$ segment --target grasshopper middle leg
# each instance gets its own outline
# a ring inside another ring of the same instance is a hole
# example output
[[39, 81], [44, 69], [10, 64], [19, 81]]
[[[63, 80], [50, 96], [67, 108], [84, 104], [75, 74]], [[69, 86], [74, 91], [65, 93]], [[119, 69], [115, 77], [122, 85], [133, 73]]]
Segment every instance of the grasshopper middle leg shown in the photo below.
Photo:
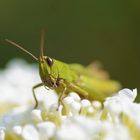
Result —
[[63, 91], [60, 95], [58, 101], [58, 108], [62, 102], [63, 98], [65, 98], [66, 94], [67, 87], [65, 87]]

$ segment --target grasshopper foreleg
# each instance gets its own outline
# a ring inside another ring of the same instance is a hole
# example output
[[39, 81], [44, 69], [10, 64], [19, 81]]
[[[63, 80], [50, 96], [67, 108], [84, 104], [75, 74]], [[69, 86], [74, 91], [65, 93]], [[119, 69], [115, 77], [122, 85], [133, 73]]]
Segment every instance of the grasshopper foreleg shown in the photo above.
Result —
[[36, 109], [38, 105], [38, 101], [35, 94], [35, 89], [39, 88], [40, 87], [45, 85], [42, 83], [40, 83], [38, 84], [34, 86], [33, 86], [32, 90], [34, 99], [35, 100], [35, 104], [34, 109]]

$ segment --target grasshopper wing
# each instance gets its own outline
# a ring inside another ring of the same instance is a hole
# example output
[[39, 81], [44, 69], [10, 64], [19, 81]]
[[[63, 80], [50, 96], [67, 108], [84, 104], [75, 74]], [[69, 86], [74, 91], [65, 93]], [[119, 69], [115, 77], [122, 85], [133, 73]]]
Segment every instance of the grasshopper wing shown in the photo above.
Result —
[[87, 75], [85, 76], [93, 77], [99, 79], [109, 79], [109, 75], [107, 71], [102, 68], [102, 64], [100, 62], [96, 61], [92, 63], [86, 67], [82, 66], [84, 65], [78, 64], [70, 64], [71, 69], [77, 72], [82, 75]]

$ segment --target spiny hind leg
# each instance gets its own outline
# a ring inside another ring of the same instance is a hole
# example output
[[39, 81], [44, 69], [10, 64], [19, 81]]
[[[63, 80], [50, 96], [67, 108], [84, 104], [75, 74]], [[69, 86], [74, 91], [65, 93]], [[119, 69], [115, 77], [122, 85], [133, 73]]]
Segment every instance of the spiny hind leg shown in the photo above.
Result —
[[88, 92], [78, 86], [74, 84], [69, 84], [69, 89], [70, 87], [71, 91], [73, 91], [77, 93], [86, 98], [88, 97]]
[[35, 89], [39, 88], [40, 87], [45, 85], [42, 83], [40, 83], [38, 84], [34, 86], [33, 85], [32, 91], [35, 102], [34, 110], [35, 109], [36, 109], [38, 105], [38, 101], [35, 94]]

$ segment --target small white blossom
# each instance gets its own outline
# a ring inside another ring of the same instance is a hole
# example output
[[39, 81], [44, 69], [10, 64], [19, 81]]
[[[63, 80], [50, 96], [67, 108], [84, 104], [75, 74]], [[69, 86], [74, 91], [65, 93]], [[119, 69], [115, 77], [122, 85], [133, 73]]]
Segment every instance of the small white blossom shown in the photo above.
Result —
[[89, 100], [85, 99], [84, 99], [81, 101], [82, 107], [87, 107], [91, 106], [91, 104]]
[[43, 123], [39, 123], [37, 126], [41, 140], [46, 140], [48, 137], [48, 139], [54, 136], [56, 129], [56, 127], [54, 123], [50, 122], [41, 122]]
[[74, 102], [74, 99], [72, 97], [68, 96], [69, 97], [65, 97], [63, 100], [63, 102], [69, 105], [70, 104]]
[[123, 110], [122, 105], [120, 100], [117, 96], [115, 97], [108, 97], [104, 103], [104, 107], [110, 111], [111, 112], [115, 113], [116, 114], [120, 114], [122, 111]]
[[29, 124], [27, 126], [26, 124], [23, 128], [22, 135], [25, 140], [39, 140], [40, 138], [39, 139], [39, 134], [37, 130], [33, 125]]
[[80, 96], [76, 93], [75, 92], [71, 92], [70, 94], [70, 98], [71, 97], [76, 101], [80, 101], [81, 100]]
[[133, 102], [135, 99], [137, 95], [137, 89], [135, 89], [131, 90], [126, 88], [121, 90], [120, 89], [119, 93], [118, 93], [120, 98], [122, 98], [122, 100], [125, 100]]
[[83, 129], [83, 130], [86, 134], [86, 135], [90, 137], [90, 139], [93, 139], [98, 136], [100, 132], [102, 127], [101, 126], [101, 121], [98, 120], [98, 122], [96, 119], [92, 118], [88, 118], [81, 116], [76, 116], [78, 117], [72, 118], [72, 121], [76, 124], [82, 129]]
[[72, 102], [70, 105], [71, 109], [73, 114], [78, 114], [81, 108], [81, 104], [80, 103], [75, 101], [76, 102]]
[[22, 133], [22, 127], [20, 126], [13, 126], [13, 132], [18, 135], [21, 135]]
[[0, 140], [4, 140], [5, 138], [5, 130], [4, 132], [5, 128], [1, 127], [0, 128]]
[[92, 104], [95, 109], [101, 109], [102, 107], [102, 106], [101, 102], [100, 102], [96, 100], [92, 102]]
[[91, 140], [88, 138], [90, 138], [86, 133], [84, 129], [79, 126], [81, 125], [76, 124], [75, 121], [69, 120], [71, 119], [67, 119], [63, 121], [63, 123], [56, 133], [56, 140], [76, 140], [74, 139], [79, 140]]
[[38, 109], [34, 109], [31, 113], [31, 116], [33, 120], [38, 122], [42, 121], [41, 112], [42, 111]]
[[88, 108], [88, 113], [94, 113], [94, 111], [95, 111], [93, 107], [92, 106]]
[[104, 140], [131, 140], [132, 138], [127, 128], [121, 124], [117, 123], [119, 124], [113, 124], [109, 122], [103, 122], [102, 125], [102, 132], [104, 132], [105, 133]]

